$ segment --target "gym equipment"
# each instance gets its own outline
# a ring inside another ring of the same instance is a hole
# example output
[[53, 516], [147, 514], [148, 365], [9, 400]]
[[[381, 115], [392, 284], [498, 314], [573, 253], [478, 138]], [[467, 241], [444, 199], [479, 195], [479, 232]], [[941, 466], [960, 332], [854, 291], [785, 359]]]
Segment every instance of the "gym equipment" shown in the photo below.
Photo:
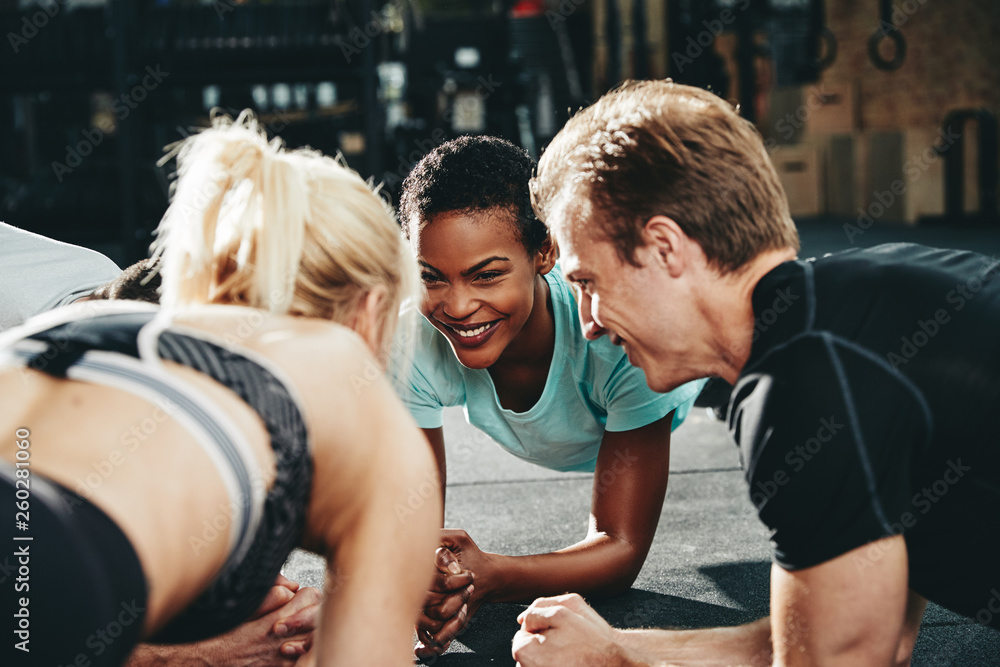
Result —
[[[894, 21], [893, 14], [893, 0], [879, 0], [880, 19], [877, 27], [868, 40], [868, 53], [873, 64], [879, 69], [886, 71], [892, 71], [901, 67], [906, 57], [907, 43], [901, 31]], [[892, 59], [884, 59], [880, 51], [880, 45], [884, 39], [888, 39], [894, 43], [894, 52]]]

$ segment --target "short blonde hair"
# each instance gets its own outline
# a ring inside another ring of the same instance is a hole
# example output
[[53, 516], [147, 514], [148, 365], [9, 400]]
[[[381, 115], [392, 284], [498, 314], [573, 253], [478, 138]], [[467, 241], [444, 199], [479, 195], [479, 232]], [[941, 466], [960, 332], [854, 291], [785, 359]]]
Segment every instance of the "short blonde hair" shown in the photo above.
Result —
[[781, 184], [757, 129], [735, 111], [731, 105], [708, 91], [667, 81], [628, 81], [570, 119], [544, 152], [530, 187], [537, 215], [548, 224], [555, 209], [574, 195], [590, 198], [594, 208], [593, 225], [601, 238], [614, 244], [621, 260], [635, 265], [635, 250], [642, 245], [642, 229], [655, 214], [670, 217], [702, 248], [710, 262], [724, 273], [738, 271], [761, 252], [789, 247], [798, 250], [799, 240]]
[[418, 284], [416, 265], [389, 205], [358, 174], [337, 160], [310, 149], [286, 150], [278, 137], [270, 141], [251, 112], [246, 110], [234, 121], [226, 115], [213, 115], [212, 126], [169, 147], [166, 159], [177, 157], [177, 177], [170, 206], [158, 228], [153, 254], [162, 260], [161, 304], [165, 307], [209, 303], [242, 305], [277, 313], [322, 318], [345, 324], [352, 319], [366, 294], [383, 289], [386, 297], [379, 321], [382, 354], [388, 350], [402, 303], [414, 297]]

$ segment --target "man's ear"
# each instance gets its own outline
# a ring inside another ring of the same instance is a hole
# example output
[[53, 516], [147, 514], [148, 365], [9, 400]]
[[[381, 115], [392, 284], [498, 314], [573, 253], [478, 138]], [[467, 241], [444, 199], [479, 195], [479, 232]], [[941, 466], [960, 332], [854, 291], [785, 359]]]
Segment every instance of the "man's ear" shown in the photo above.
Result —
[[351, 328], [365, 341], [372, 353], [376, 356], [380, 355], [381, 333], [379, 322], [387, 292], [384, 287], [379, 286], [364, 295], [361, 299], [354, 317]]
[[678, 277], [684, 270], [690, 262], [688, 254], [691, 241], [675, 221], [667, 216], [657, 215], [650, 218], [645, 224], [642, 234], [643, 240], [653, 255], [653, 259], [668, 269], [672, 277]]
[[551, 271], [555, 264], [558, 258], [558, 248], [549, 234], [542, 244], [537, 254], [536, 263], [537, 271], [539, 275], [544, 275]]

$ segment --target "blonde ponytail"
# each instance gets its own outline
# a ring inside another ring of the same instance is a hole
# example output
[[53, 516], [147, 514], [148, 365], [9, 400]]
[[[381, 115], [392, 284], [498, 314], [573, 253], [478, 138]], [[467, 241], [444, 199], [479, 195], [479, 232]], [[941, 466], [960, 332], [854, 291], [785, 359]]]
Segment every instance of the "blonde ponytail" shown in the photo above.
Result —
[[213, 116], [211, 127], [172, 146], [162, 162], [176, 155], [178, 167], [173, 199], [157, 231], [153, 254], [162, 260], [161, 304], [166, 308], [188, 304], [217, 303], [244, 305], [277, 313], [321, 317], [347, 324], [366, 293], [382, 287], [388, 296], [383, 332], [383, 346], [388, 345], [400, 306], [418, 290], [417, 269], [389, 207], [358, 174], [338, 161], [306, 148], [286, 152], [280, 139], [268, 140], [251, 112], [245, 110], [235, 121], [225, 115]]

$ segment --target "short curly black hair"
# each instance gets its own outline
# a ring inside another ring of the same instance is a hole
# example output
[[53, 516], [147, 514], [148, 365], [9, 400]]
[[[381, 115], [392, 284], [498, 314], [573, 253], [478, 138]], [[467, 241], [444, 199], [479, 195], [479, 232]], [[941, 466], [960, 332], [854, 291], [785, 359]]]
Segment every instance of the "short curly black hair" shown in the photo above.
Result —
[[547, 228], [536, 216], [531, 204], [528, 183], [533, 174], [535, 163], [526, 151], [505, 140], [489, 136], [463, 136], [438, 146], [419, 161], [404, 181], [400, 203], [399, 218], [405, 237], [409, 239], [413, 230], [428, 222], [436, 215], [448, 212], [470, 212], [498, 208], [509, 210], [516, 219], [517, 236], [530, 256], [540, 251], [548, 236]]

